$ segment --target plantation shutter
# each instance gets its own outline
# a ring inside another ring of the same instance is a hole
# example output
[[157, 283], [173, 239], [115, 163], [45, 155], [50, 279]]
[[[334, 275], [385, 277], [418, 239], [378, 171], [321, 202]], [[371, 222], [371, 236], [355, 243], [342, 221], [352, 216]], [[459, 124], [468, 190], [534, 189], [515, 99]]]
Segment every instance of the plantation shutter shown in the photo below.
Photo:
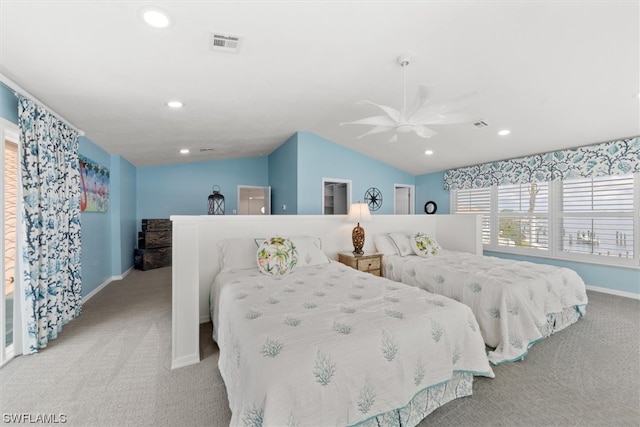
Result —
[[474, 189], [463, 189], [455, 190], [453, 213], [462, 214], [482, 214], [482, 234], [483, 244], [490, 244], [490, 223], [491, 201], [491, 188], [476, 188]]
[[560, 245], [563, 252], [589, 254], [600, 256], [627, 258], [634, 258], [634, 200], [634, 183], [633, 174], [612, 176], [574, 179], [562, 181], [561, 211], [560, 220], [561, 226]]

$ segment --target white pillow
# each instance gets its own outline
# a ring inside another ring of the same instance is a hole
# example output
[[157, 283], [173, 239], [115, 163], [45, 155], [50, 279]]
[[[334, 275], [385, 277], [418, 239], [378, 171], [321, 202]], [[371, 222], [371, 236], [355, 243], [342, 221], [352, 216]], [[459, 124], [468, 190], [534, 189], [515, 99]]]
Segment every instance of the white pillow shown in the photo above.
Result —
[[258, 248], [256, 254], [258, 267], [262, 273], [270, 275], [284, 275], [289, 273], [296, 268], [298, 261], [298, 254], [295, 246], [291, 240], [280, 237], [273, 237], [262, 242]]
[[388, 235], [384, 234], [376, 234], [373, 236], [376, 252], [388, 256], [395, 255], [399, 255], [395, 245]]
[[305, 236], [294, 236], [289, 238], [295, 246], [298, 254], [298, 266], [310, 266], [322, 264], [327, 264], [331, 261], [322, 250], [322, 242], [319, 237]]
[[388, 235], [393, 242], [397, 249], [397, 253], [401, 256], [405, 256], [413, 254], [413, 246], [409, 237], [409, 233], [389, 233]]
[[[287, 238], [294, 243], [298, 256], [298, 266], [310, 266], [330, 263], [330, 260], [322, 250], [322, 241], [320, 237], [310, 236], [294, 236]], [[258, 246], [266, 240], [265, 238], [257, 238], [254, 239], [257, 246]]]
[[424, 257], [437, 256], [440, 250], [440, 247], [436, 240], [424, 233], [418, 232], [413, 236], [412, 243], [414, 253], [419, 256]]
[[248, 238], [230, 238], [219, 241], [217, 244], [219, 252], [220, 267], [222, 271], [226, 271], [242, 269], [255, 268], [256, 266], [256, 248], [252, 239]]

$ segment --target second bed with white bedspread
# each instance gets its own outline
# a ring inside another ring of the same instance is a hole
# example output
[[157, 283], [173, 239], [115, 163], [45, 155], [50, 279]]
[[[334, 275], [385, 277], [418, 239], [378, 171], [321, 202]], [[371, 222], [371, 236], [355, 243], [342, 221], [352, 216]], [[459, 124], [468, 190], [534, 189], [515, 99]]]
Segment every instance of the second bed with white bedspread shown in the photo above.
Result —
[[384, 273], [385, 277], [460, 301], [470, 307], [475, 315], [487, 345], [496, 348], [488, 354], [490, 362], [495, 364], [522, 359], [532, 344], [574, 323], [585, 314], [585, 309], [588, 302], [584, 283], [575, 271], [560, 267], [445, 250], [441, 250], [437, 256], [421, 257], [414, 255], [393, 255], [384, 257]]

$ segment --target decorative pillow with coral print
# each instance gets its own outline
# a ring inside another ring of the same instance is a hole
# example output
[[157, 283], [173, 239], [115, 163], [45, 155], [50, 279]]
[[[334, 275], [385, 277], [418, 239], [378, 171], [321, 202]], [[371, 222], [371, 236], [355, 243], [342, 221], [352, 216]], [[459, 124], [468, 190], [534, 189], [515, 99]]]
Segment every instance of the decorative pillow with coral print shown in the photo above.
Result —
[[413, 249], [416, 255], [423, 257], [436, 256], [440, 252], [440, 247], [436, 240], [424, 233], [419, 232], [414, 235], [413, 242]]
[[258, 248], [257, 253], [257, 261], [259, 270], [263, 273], [269, 275], [284, 275], [289, 273], [294, 270], [298, 262], [298, 254], [295, 246], [291, 240], [280, 237], [272, 237], [262, 242]]

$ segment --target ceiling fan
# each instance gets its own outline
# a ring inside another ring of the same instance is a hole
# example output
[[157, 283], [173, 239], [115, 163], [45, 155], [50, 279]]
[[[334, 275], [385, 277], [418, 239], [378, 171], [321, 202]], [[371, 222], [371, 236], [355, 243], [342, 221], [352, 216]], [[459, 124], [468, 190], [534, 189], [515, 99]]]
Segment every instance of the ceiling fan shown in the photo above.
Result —
[[423, 85], [418, 86], [418, 93], [412, 107], [406, 107], [406, 69], [411, 59], [408, 54], [400, 56], [397, 60], [402, 69], [403, 103], [401, 111], [387, 106], [377, 104], [367, 100], [357, 102], [358, 105], [372, 105], [381, 109], [385, 114], [366, 118], [350, 122], [341, 123], [340, 125], [352, 124], [373, 126], [369, 131], [358, 137], [360, 139], [368, 135], [394, 130], [395, 132], [388, 142], [397, 142], [399, 133], [414, 132], [418, 137], [429, 138], [437, 134], [430, 126], [453, 124], [471, 121], [472, 117], [467, 114], [458, 111], [469, 104], [476, 93], [464, 95], [445, 103], [435, 104], [429, 103], [429, 88]]

